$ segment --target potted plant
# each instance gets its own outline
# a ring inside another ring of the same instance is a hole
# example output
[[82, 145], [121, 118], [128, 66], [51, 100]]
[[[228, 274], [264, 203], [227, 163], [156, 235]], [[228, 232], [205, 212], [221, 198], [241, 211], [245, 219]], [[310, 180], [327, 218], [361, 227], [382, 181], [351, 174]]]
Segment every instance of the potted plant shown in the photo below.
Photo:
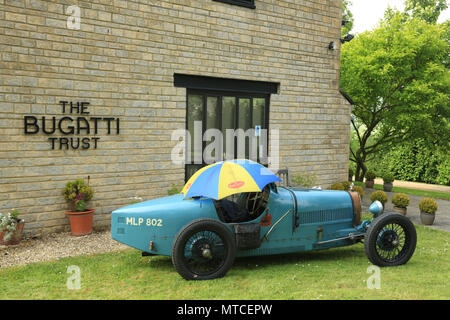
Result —
[[369, 172], [366, 172], [365, 177], [366, 179], [365, 184], [367, 188], [373, 188], [374, 184], [374, 180], [376, 176], [375, 172], [371, 171], [367, 171]]
[[392, 191], [394, 178], [393, 174], [389, 173], [384, 173], [382, 179], [383, 177], [383, 190], [387, 192], [391, 192]]
[[437, 202], [432, 198], [424, 198], [419, 202], [420, 216], [421, 222], [425, 225], [431, 225], [434, 223], [435, 217], [435, 212], [437, 211], [438, 207]]
[[92, 199], [94, 191], [90, 186], [85, 184], [84, 180], [79, 179], [77, 180], [68, 182], [63, 190], [64, 197], [69, 203], [69, 210], [66, 211], [70, 222], [72, 235], [77, 236], [86, 235], [92, 233], [92, 226], [94, 209], [87, 208], [87, 202]]
[[358, 192], [361, 198], [361, 200], [364, 196], [364, 189], [360, 186], [353, 186], [353, 191]]
[[342, 183], [341, 181], [342, 186], [343, 186], [345, 191], [349, 191], [351, 186], [351, 183], [348, 181], [343, 181]]
[[331, 183], [330, 190], [339, 190], [344, 191], [345, 189], [345, 187], [341, 184], [343, 183], [336, 182], [332, 184]]
[[350, 183], [353, 179], [354, 171], [350, 166], [348, 176], [348, 181], [350, 181]]
[[385, 204], [388, 200], [388, 198], [385, 192], [380, 190], [373, 192], [370, 196], [370, 200], [373, 202], [377, 200], [381, 202], [383, 205], [384, 208], [385, 206]]
[[393, 203], [394, 207], [394, 211], [402, 214], [405, 215], [407, 214], [407, 207], [409, 204], [410, 200], [408, 196], [406, 194], [402, 193], [397, 193], [392, 197], [391, 202]]
[[23, 229], [26, 222], [22, 219], [18, 219], [18, 210], [12, 209], [10, 213], [4, 214], [0, 213], [0, 245], [16, 245], [21, 241], [22, 237]]

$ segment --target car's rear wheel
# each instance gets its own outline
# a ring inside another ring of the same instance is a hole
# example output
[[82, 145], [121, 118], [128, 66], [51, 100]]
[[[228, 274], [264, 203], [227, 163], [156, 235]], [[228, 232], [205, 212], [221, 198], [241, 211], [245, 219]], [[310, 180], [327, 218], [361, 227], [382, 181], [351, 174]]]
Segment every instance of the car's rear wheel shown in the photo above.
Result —
[[373, 220], [365, 236], [364, 244], [367, 257], [374, 264], [380, 266], [395, 266], [404, 264], [409, 261], [415, 250], [417, 239], [416, 230], [412, 222], [406, 217], [397, 213], [385, 213]]
[[172, 249], [172, 261], [175, 268], [182, 277], [188, 280], [206, 280], [223, 277], [231, 267], [234, 261], [236, 253], [236, 248], [234, 236], [228, 227], [219, 221], [210, 219], [199, 219], [188, 224], [182, 228], [176, 237]]

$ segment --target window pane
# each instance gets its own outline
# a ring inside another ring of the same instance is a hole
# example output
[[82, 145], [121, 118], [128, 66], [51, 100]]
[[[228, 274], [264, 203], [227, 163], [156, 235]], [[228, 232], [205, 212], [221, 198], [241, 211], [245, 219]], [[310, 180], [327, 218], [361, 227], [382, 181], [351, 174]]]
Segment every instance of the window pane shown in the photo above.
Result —
[[209, 129], [213, 128], [215, 129], [219, 129], [219, 125], [218, 104], [218, 98], [216, 97], [207, 97], [207, 115], [206, 122], [207, 120], [206, 126], [206, 130]]
[[[223, 147], [224, 159], [234, 159], [234, 139], [230, 139], [229, 142], [227, 138], [226, 129], [235, 129], [235, 119], [236, 101], [236, 97], [223, 97], [222, 104], [222, 125], [223, 143]], [[228, 143], [228, 149], [227, 146], [227, 141]]]
[[[188, 98], [187, 123], [189, 133], [191, 138], [190, 151], [190, 158], [187, 159], [188, 163], [202, 163], [202, 143], [195, 143], [195, 141], [202, 141], [202, 131], [203, 109], [203, 95], [189, 95]], [[196, 137], [196, 135], [200, 135], [200, 137]]]
[[[206, 164], [214, 163], [221, 160], [221, 142], [220, 137], [216, 136], [216, 132], [212, 132], [210, 130], [205, 133], [205, 141], [204, 160]], [[217, 131], [220, 129], [219, 122], [219, 114], [218, 97], [207, 97], [206, 122], [206, 130], [211, 129], [216, 129], [213, 131]]]
[[250, 98], [239, 98], [239, 115], [238, 128], [244, 130], [244, 135], [240, 134], [237, 140], [238, 146], [237, 148], [238, 150], [237, 158], [244, 158], [249, 159], [249, 141], [250, 137], [245, 136], [245, 132], [250, 128]]
[[239, 122], [238, 127], [243, 129], [246, 130], [250, 128], [250, 99], [246, 98], [240, 98], [239, 101]]
[[189, 164], [191, 165], [186, 165], [186, 183], [189, 179], [195, 172], [203, 167], [203, 165], [197, 165]]
[[252, 127], [255, 129], [255, 133], [257, 137], [256, 156], [257, 155], [256, 159], [251, 159], [263, 164], [266, 164], [267, 160], [267, 137], [265, 134], [256, 132], [257, 125], [261, 129], [267, 129], [265, 125], [265, 110], [266, 98], [254, 98], [253, 101]]

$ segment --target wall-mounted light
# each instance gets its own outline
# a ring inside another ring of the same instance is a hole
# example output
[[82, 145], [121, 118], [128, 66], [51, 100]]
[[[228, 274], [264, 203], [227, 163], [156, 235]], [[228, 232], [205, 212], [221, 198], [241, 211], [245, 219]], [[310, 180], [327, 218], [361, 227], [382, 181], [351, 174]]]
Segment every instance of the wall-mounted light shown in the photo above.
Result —
[[354, 37], [354, 35], [350, 34], [348, 34], [343, 37], [345, 38], [341, 38], [340, 41], [341, 43], [350, 42]]
[[336, 46], [334, 42], [333, 41], [329, 43], [328, 49], [331, 50], [336, 50]]

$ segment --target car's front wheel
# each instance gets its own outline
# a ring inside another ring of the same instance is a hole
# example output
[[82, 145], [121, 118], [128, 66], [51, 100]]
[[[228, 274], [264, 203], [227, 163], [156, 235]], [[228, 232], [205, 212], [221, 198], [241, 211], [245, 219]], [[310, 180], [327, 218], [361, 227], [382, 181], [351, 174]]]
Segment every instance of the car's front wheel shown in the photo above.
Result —
[[223, 277], [231, 267], [234, 261], [236, 253], [236, 248], [234, 236], [228, 227], [219, 221], [211, 219], [199, 219], [188, 224], [182, 228], [176, 237], [172, 249], [172, 261], [175, 268], [182, 277], [188, 280], [206, 280]]
[[406, 217], [397, 213], [385, 213], [373, 220], [365, 236], [364, 243], [366, 255], [371, 262], [378, 266], [395, 266], [404, 264], [409, 261], [415, 250], [417, 239], [416, 230], [412, 222]]

